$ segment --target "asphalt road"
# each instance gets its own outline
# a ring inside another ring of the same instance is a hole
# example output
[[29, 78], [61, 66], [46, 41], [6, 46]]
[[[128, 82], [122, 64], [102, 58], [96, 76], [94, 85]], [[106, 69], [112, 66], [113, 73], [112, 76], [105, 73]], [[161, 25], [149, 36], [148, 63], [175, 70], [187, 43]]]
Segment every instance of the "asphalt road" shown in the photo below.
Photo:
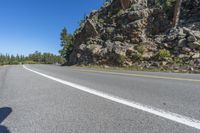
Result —
[[161, 73], [143, 72], [117, 71], [101, 71], [93, 69], [87, 69], [68, 67], [63, 67], [51, 65], [26, 65], [27, 70], [21, 65], [17, 66], [12, 66], [0, 67], [0, 133], [195, 133], [200, 132], [200, 75], [186, 74]]

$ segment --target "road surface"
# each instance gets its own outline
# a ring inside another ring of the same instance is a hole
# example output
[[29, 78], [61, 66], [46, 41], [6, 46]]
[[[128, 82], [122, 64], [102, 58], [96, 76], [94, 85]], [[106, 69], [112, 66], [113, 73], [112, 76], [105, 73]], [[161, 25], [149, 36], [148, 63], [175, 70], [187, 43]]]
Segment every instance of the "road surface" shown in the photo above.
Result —
[[103, 71], [92, 69], [68, 67], [63, 67], [51, 65], [20, 65], [16, 66], [12, 66], [0, 67], [0, 133], [196, 133], [200, 132], [200, 75], [188, 74], [160, 73], [147, 72], [113, 71]]

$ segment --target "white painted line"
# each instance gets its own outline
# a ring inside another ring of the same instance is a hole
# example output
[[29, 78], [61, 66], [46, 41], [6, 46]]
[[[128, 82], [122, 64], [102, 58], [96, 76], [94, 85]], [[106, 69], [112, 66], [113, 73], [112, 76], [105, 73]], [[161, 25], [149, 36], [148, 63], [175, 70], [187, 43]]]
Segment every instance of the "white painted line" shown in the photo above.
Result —
[[23, 66], [25, 69], [42, 76], [55, 81], [63, 84], [77, 89], [94, 95], [110, 100], [127, 106], [152, 114], [153, 114], [160, 117], [165, 118], [172, 121], [195, 128], [199, 130], [200, 130], [200, 121], [189, 117], [184, 116], [174, 113], [166, 111], [152, 107], [145, 105], [132, 101], [115, 96], [111, 95], [112, 94], [107, 94], [103, 92], [102, 92], [80, 85], [60, 79], [44, 74], [30, 69], [23, 65]]

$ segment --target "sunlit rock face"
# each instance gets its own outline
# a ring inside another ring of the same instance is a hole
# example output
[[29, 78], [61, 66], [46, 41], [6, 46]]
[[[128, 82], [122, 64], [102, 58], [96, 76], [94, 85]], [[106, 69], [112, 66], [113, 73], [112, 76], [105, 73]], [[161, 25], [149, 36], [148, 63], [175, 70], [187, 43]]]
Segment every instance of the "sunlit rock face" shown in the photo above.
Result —
[[[170, 63], [169, 67], [173, 67], [174, 60], [181, 57], [181, 61], [188, 62], [188, 67], [193, 66], [198, 67], [195, 63], [199, 60], [198, 56], [200, 52], [199, 37], [200, 33], [198, 27], [200, 25], [199, 8], [199, 1], [197, 0], [190, 2], [183, 0], [180, 23], [177, 29], [172, 28], [171, 24], [172, 18], [167, 17], [167, 12], [153, 0], [112, 0], [114, 1], [107, 2], [97, 11], [92, 11], [80, 25], [80, 28], [76, 30], [73, 51], [70, 57], [70, 64], [98, 64], [130, 66], [135, 64], [144, 67], [155, 66], [155, 64], [165, 64], [166, 66]], [[157, 57], [159, 56], [168, 56], [166, 57]]]

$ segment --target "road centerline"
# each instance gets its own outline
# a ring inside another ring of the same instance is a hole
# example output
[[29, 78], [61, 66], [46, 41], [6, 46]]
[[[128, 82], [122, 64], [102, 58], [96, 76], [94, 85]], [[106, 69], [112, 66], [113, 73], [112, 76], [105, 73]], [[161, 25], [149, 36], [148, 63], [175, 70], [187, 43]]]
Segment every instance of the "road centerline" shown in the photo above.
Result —
[[144, 74], [140, 74], [128, 73], [116, 72], [106, 71], [90, 70], [83, 70], [77, 69], [78, 71], [83, 72], [99, 73], [104, 74], [120, 75], [128, 76], [139, 77], [147, 78], [158, 79], [174, 80], [181, 81], [197, 82], [200, 83], [200, 80], [196, 79], [188, 78], [180, 78], [165, 76], [152, 75]]
[[24, 65], [23, 64], [23, 68], [29, 71], [44, 77], [60, 83], [71, 87], [77, 89], [94, 95], [111, 101], [125, 105], [148, 113], [164, 118], [181, 124], [198, 129], [199, 131], [200, 129], [200, 121], [192, 118], [181, 115], [174, 113], [166, 111], [156, 108], [138, 103], [133, 101], [109, 94], [92, 89], [81, 85], [66, 81], [52, 76], [48, 75], [45, 74], [28, 68]]

